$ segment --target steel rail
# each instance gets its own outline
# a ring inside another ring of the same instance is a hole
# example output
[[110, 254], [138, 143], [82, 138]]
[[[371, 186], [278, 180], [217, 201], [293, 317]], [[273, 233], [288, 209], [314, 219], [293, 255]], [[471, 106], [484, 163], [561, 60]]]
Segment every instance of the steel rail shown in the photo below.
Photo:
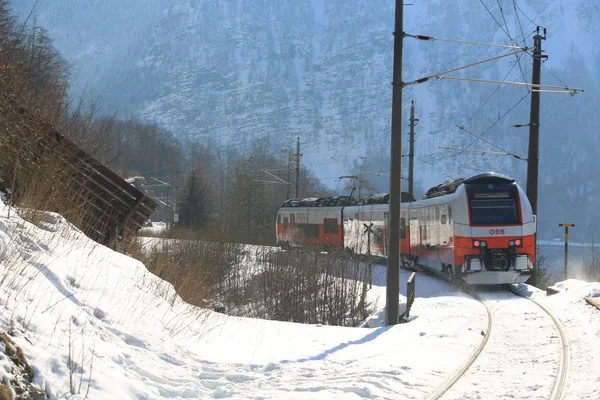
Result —
[[436, 389], [427, 399], [430, 400], [436, 400], [440, 398], [457, 382], [474, 363], [478, 358], [487, 344], [490, 336], [493, 325], [493, 317], [490, 309], [481, 299], [476, 293], [467, 293], [471, 296], [485, 307], [488, 317], [488, 325], [483, 339], [473, 354], [440, 385]]
[[561, 354], [557, 376], [551, 395], [550, 400], [559, 400], [563, 397], [569, 365], [569, 342], [564, 327], [558, 318], [545, 306], [516, 289], [513, 285], [508, 285], [507, 289], [516, 295], [527, 299], [533, 302], [545, 312], [551, 318], [555, 325], [559, 334], [559, 338], [561, 350]]

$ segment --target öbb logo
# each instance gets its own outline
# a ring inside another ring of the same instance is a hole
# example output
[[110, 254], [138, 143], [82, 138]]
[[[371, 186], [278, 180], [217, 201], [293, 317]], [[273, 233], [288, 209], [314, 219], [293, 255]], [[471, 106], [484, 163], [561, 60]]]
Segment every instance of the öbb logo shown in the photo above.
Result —
[[500, 235], [505, 234], [505, 230], [503, 229], [490, 229], [489, 231], [490, 235]]

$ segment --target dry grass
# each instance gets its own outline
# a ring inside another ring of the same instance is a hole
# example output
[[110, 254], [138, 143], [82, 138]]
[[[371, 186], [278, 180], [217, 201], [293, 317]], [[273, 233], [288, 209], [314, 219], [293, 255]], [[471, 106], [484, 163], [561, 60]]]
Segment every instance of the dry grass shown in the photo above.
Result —
[[12, 397], [10, 389], [3, 383], [0, 383], [0, 400], [12, 400]]
[[137, 257], [141, 259], [152, 273], [173, 284], [181, 298], [188, 303], [207, 308], [215, 308], [215, 304], [222, 304], [228, 314], [232, 315], [276, 320], [349, 326], [356, 326], [374, 311], [366, 299], [368, 272], [369, 268], [362, 259], [344, 252], [325, 253], [307, 250], [282, 252], [274, 248], [262, 247], [250, 254], [244, 245], [186, 239], [156, 240], [160, 244], [145, 252], [138, 249]]

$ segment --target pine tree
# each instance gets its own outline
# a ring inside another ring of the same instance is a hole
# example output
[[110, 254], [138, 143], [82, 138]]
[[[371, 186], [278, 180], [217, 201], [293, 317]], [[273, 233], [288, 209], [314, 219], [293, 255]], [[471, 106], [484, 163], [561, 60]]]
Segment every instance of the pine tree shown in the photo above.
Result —
[[207, 226], [208, 215], [206, 203], [205, 192], [201, 181], [195, 169], [193, 169], [187, 183], [187, 191], [186, 196], [180, 207], [180, 215], [179, 224], [186, 227], [202, 228]]

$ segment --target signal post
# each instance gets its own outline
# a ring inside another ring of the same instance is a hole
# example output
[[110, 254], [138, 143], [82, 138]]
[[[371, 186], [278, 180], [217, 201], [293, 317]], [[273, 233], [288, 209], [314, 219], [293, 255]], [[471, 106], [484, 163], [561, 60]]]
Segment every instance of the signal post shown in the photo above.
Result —
[[564, 260], [564, 270], [563, 272], [565, 281], [567, 278], [568, 280], [568, 267], [567, 269], [568, 261], [568, 235], [569, 227], [575, 227], [575, 224], [571, 224], [565, 223], [564, 224], [560, 224], [558, 225], [565, 228], [565, 239]]

